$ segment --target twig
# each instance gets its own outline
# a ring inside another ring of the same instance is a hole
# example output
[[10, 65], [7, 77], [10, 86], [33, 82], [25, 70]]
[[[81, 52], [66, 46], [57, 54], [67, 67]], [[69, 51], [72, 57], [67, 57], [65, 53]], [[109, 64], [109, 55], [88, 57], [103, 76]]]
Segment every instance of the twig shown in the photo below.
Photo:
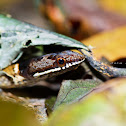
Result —
[[107, 65], [95, 59], [92, 54], [82, 49], [78, 49], [83, 53], [84, 56], [85, 54], [85, 57], [88, 61], [91, 66], [98, 71], [110, 77], [115, 77], [126, 76], [126, 69], [124, 68], [118, 68]]

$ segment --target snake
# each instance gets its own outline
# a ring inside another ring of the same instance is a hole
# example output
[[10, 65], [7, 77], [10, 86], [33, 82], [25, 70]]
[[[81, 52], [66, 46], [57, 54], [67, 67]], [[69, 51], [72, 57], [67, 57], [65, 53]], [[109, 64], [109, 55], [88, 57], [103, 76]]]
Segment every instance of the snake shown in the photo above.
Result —
[[43, 80], [59, 75], [75, 69], [85, 60], [85, 56], [84, 55], [73, 51], [68, 50], [60, 52], [54, 53], [52, 53], [48, 54], [33, 58], [20, 63], [16, 63], [9, 66], [3, 70], [6, 74], [8, 77], [12, 78], [11, 81], [11, 83], [4, 81], [0, 83], [0, 87], [11, 88], [16, 87], [29, 86], [34, 85], [38, 82], [42, 80]]

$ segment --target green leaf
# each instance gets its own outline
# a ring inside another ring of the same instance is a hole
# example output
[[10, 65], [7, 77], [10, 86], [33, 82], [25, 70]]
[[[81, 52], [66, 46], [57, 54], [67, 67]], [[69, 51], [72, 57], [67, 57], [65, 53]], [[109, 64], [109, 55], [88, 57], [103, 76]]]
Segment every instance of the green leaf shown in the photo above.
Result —
[[115, 78], [117, 79], [110, 80], [105, 83], [102, 85], [92, 93], [92, 95], [89, 95], [89, 97], [77, 103], [70, 105], [64, 105], [60, 107], [55, 111], [52, 114], [47, 122], [44, 126], [125, 126], [126, 122], [126, 98], [126, 78]]
[[69, 80], [67, 80], [63, 82], [58, 95], [57, 99], [55, 103], [54, 108], [55, 109], [62, 104], [69, 104], [74, 103], [80, 100], [86, 96], [88, 94], [101, 83], [100, 81], [88, 80], [73, 80], [75, 81]]
[[30, 24], [19, 21], [8, 16], [6, 16], [0, 15], [0, 48], [1, 46], [0, 53], [0, 70], [6, 67], [11, 64], [13, 60], [17, 57], [18, 57], [17, 60], [19, 59], [21, 55], [18, 58], [19, 53], [20, 54], [22, 53], [21, 49], [24, 48], [28, 48], [29, 46], [42, 45], [48, 45], [53, 44], [60, 45], [68, 47], [82, 48], [88, 51], [89, 51], [89, 48], [80, 42], [71, 38], [46, 30], [42, 29]]
[[53, 96], [53, 97], [46, 99], [45, 104], [46, 109], [47, 107], [47, 111], [48, 115], [53, 111], [53, 107], [56, 100], [56, 97]]

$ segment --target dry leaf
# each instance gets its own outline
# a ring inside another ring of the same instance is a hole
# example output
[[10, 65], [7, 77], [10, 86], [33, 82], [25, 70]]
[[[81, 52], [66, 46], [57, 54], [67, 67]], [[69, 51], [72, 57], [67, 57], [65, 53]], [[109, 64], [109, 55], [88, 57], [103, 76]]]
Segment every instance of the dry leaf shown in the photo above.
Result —
[[126, 24], [126, 18], [121, 15], [118, 14], [110, 11], [105, 10], [94, 0], [81, 0], [77, 1], [73, 0], [64, 0], [56, 1], [56, 2], [52, 0], [46, 0], [48, 1], [44, 2], [44, 6], [42, 3], [40, 6], [41, 13], [45, 14], [48, 19], [52, 22], [55, 27], [55, 30], [60, 33], [65, 34], [74, 38], [80, 40], [98, 32], [110, 30]]
[[125, 26], [109, 32], [106, 32], [95, 35], [83, 41], [82, 42], [87, 45], [92, 45], [90, 46], [96, 47], [91, 51], [93, 51], [94, 57], [98, 58], [96, 59], [101, 59], [103, 57], [107, 58], [110, 61], [114, 61], [121, 58], [126, 58], [126, 26]]
[[100, 4], [104, 9], [116, 12], [120, 14], [122, 14], [126, 16], [126, 1], [124, 0], [98, 0]]

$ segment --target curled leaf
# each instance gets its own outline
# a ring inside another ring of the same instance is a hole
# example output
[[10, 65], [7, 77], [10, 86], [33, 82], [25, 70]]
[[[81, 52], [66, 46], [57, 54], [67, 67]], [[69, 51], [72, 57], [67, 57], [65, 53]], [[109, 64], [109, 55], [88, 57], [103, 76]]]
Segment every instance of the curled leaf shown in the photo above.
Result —
[[14, 60], [20, 58], [22, 51], [23, 48], [28, 48], [29, 46], [42, 45], [48, 45], [52, 44], [65, 46], [67, 47], [82, 48], [88, 51], [90, 50], [88, 47], [78, 41], [62, 35], [42, 29], [30, 24], [22, 22], [12, 18], [6, 16], [0, 15], [0, 53], [0, 70], [6, 67], [12, 63], [13, 61]]

